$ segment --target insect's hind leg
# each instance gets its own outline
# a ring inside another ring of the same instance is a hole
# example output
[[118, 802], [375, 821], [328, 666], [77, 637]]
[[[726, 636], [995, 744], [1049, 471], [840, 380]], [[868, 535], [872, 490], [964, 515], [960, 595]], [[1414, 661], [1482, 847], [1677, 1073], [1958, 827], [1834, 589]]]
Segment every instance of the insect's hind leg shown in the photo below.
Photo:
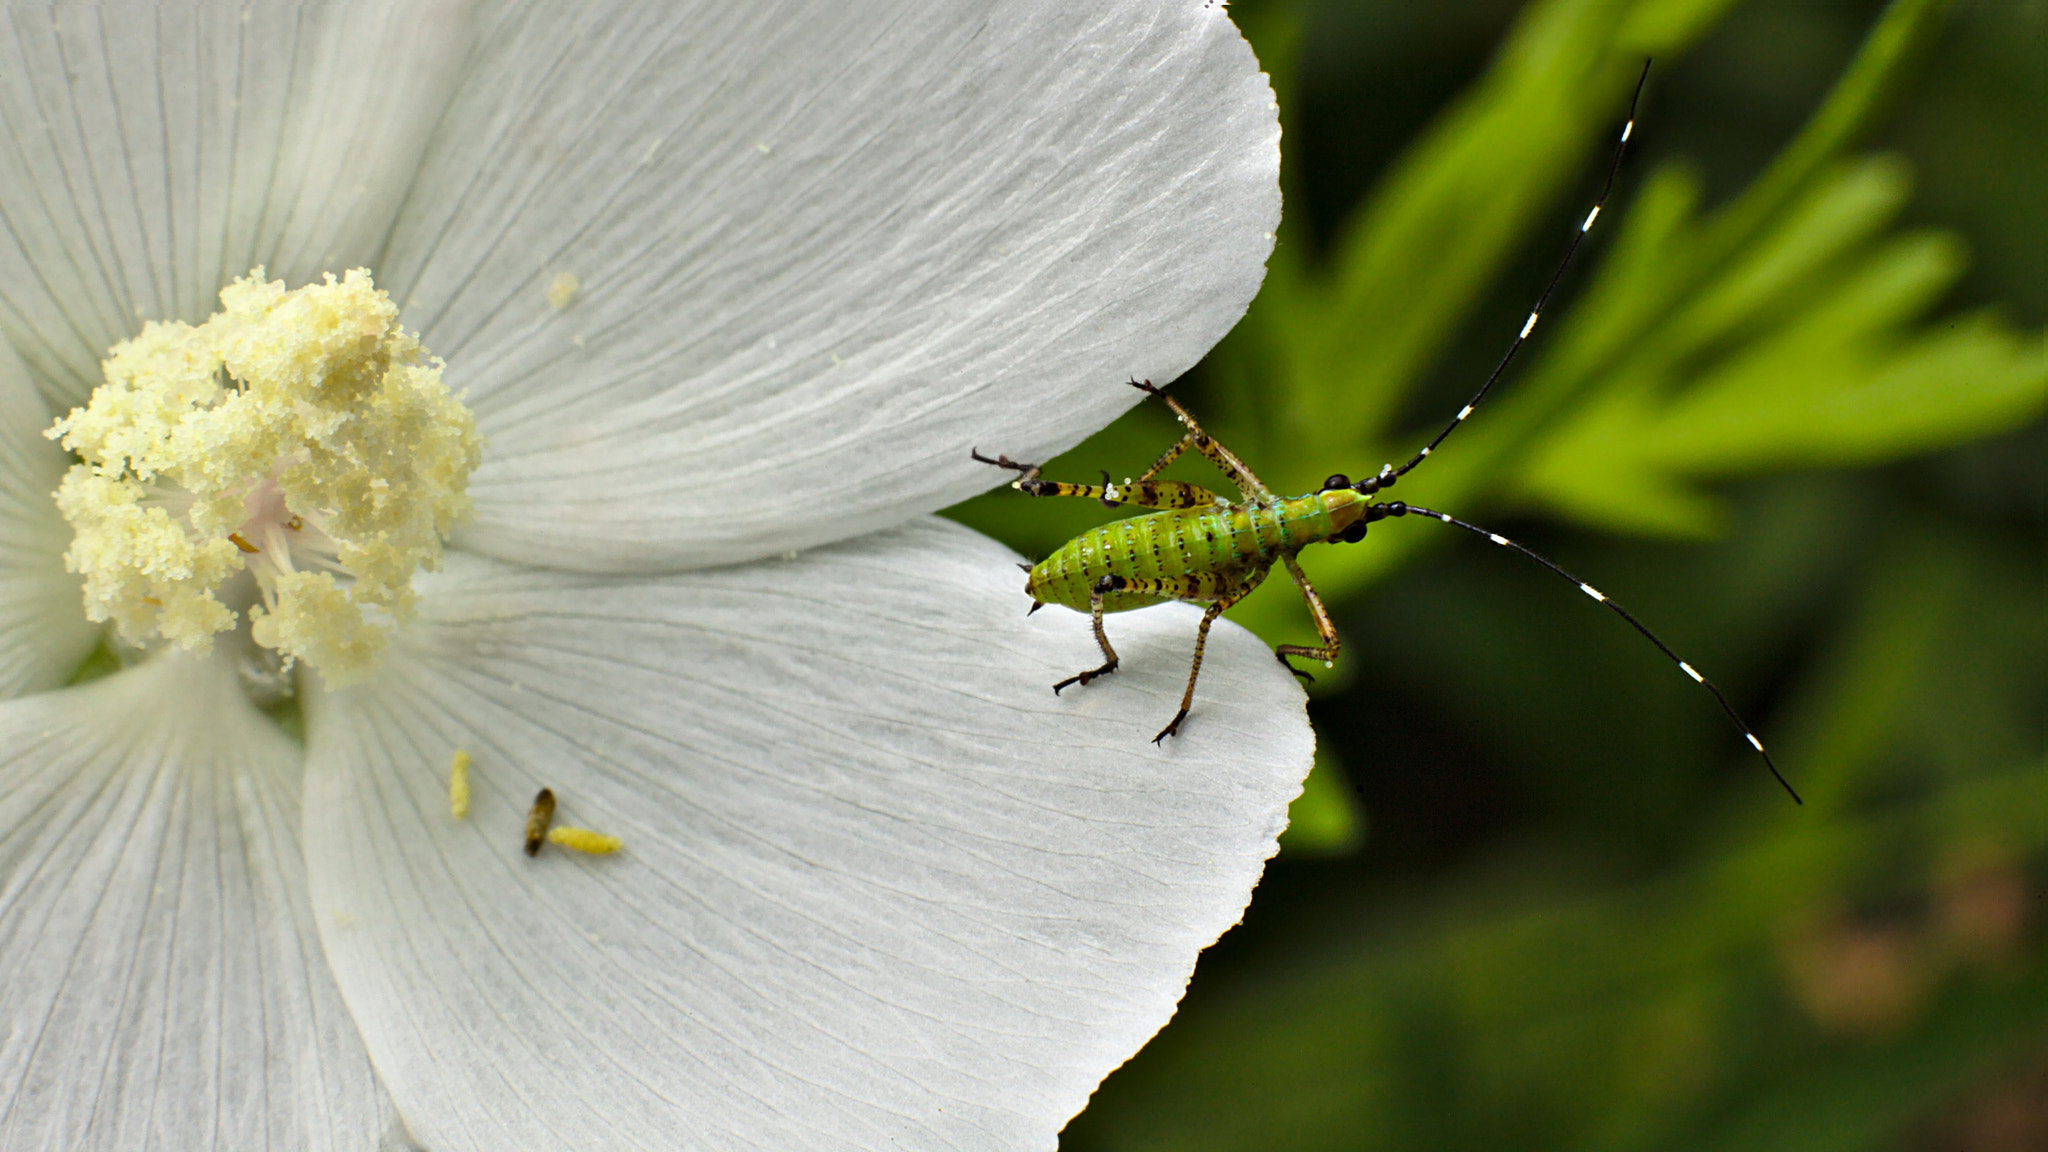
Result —
[[1339, 654], [1341, 646], [1340, 640], [1331, 617], [1295, 558], [1290, 555], [1283, 555], [1282, 559], [1307, 605], [1322, 642], [1322, 646], [1280, 645], [1275, 647], [1276, 658], [1296, 676], [1313, 683], [1311, 675], [1293, 666], [1287, 658], [1291, 656], [1302, 656], [1322, 660], [1327, 665], [1333, 663]]
[[[1219, 577], [1215, 574], [1197, 574], [1178, 577], [1152, 578], [1125, 577], [1111, 574], [1101, 577], [1090, 589], [1091, 621], [1095, 637], [1106, 659], [1104, 664], [1061, 681], [1053, 686], [1056, 695], [1068, 686], [1086, 684], [1117, 669], [1119, 658], [1107, 638], [1103, 623], [1106, 596], [1112, 593], [1128, 592], [1166, 599], [1207, 599], [1220, 596]], [[1223, 600], [1224, 608], [1239, 599], [1259, 582], [1261, 574], [1241, 584]], [[1200, 663], [1200, 644], [1198, 640], [1196, 663]]]
[[970, 456], [978, 462], [1013, 470], [1021, 473], [1020, 481], [1032, 481], [1039, 477], [1041, 470], [1040, 465], [1017, 462], [1002, 454], [992, 459], [983, 455], [976, 449], [971, 449]]
[[1177, 734], [1179, 726], [1189, 714], [1205, 651], [1206, 639], [1212, 624], [1223, 612], [1252, 592], [1264, 578], [1266, 570], [1260, 569], [1229, 593], [1210, 604], [1200, 622], [1189, 676], [1180, 706], [1174, 717], [1152, 740], [1157, 745], [1168, 736]]
[[1040, 479], [1041, 466], [1012, 461], [1006, 455], [991, 459], [973, 450], [971, 456], [980, 462], [1017, 471], [1021, 475], [1011, 486], [1030, 496], [1063, 496], [1096, 499], [1107, 507], [1130, 506], [1165, 509], [1187, 509], [1224, 503], [1216, 493], [1197, 485], [1176, 481], [1153, 481], [1150, 476], [1118, 485], [1111, 482], [1108, 473], [1103, 472], [1103, 485], [1083, 485]]
[[1082, 672], [1053, 684], [1053, 690], [1057, 696], [1065, 687], [1077, 684], [1084, 686], [1097, 678], [1114, 672], [1120, 663], [1119, 658], [1107, 638], [1103, 623], [1105, 594], [1121, 589], [1125, 582], [1120, 577], [1103, 576], [1091, 589], [1090, 599], [1092, 626], [1095, 637], [1105, 657], [1105, 663], [1094, 669]]

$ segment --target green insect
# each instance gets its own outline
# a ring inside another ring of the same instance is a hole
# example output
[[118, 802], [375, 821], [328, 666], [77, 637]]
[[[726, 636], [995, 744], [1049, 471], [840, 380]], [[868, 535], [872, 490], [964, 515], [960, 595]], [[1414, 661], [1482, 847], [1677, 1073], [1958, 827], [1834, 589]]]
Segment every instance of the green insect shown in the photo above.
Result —
[[[1317, 492], [1291, 497], [1275, 495], [1227, 448], [1208, 434], [1179, 402], [1146, 381], [1129, 383], [1166, 403], [1179, 420], [1184, 434], [1141, 475], [1117, 486], [1104, 471], [1101, 486], [1042, 480], [1040, 466], [971, 452], [973, 459], [1020, 473], [1011, 486], [1028, 495], [1093, 498], [1107, 506], [1155, 509], [1083, 532], [1026, 571], [1032, 613], [1050, 603], [1088, 612], [1104, 663], [1053, 684], [1055, 693], [1115, 672], [1121, 662], [1104, 628], [1104, 615], [1176, 600], [1206, 605], [1198, 630], [1187, 684], [1178, 710], [1152, 742], [1177, 734], [1190, 712], [1209, 630], [1218, 616], [1259, 587], [1276, 563], [1283, 566], [1303, 597], [1321, 641], [1318, 645], [1279, 644], [1275, 656], [1298, 677], [1310, 678], [1288, 661], [1297, 655], [1333, 664], [1342, 646], [1334, 624], [1296, 557], [1316, 543], [1358, 543], [1375, 521], [1412, 515], [1466, 530], [1539, 563], [1615, 613], [1717, 699], [1721, 709], [1795, 801], [1799, 800], [1754, 733], [1717, 689], [1621, 606], [1544, 557], [1505, 537], [1430, 508], [1372, 498], [1421, 464], [1475, 411], [1534, 329], [1545, 305], [1611, 193], [1634, 122], [1634, 99], [1604, 187], [1522, 327], [1478, 392], [1433, 439], [1399, 468], [1384, 465], [1377, 474], [1355, 483], [1343, 474], [1331, 475]], [[1240, 493], [1234, 502], [1198, 485], [1155, 478], [1191, 447], [1221, 469]]]
[[[1311, 543], [1362, 540], [1370, 521], [1394, 514], [1372, 503], [1342, 475], [1331, 476], [1319, 492], [1292, 498], [1275, 496], [1233, 453], [1206, 433], [1181, 404], [1147, 382], [1131, 382], [1167, 404], [1185, 427], [1184, 435], [1140, 477], [1115, 486], [1104, 472], [1102, 485], [1077, 485], [1041, 479], [1039, 466], [971, 453], [975, 459], [1022, 473], [1012, 486], [1032, 496], [1073, 496], [1097, 499], [1110, 508], [1127, 505], [1161, 510], [1118, 520], [1081, 534], [1029, 569], [1026, 591], [1033, 599], [1032, 612], [1049, 603], [1089, 612], [1105, 663], [1054, 684], [1056, 693], [1073, 684], [1085, 685], [1116, 670], [1120, 661], [1104, 630], [1103, 615], [1175, 600], [1208, 604], [1198, 627], [1193, 663], [1180, 709], [1153, 742], [1175, 734], [1190, 710], [1208, 633], [1215, 619], [1259, 586], [1275, 562], [1283, 564], [1303, 595], [1323, 641], [1319, 646], [1281, 645], [1275, 651], [1282, 663], [1298, 674], [1286, 657], [1303, 656], [1334, 663], [1341, 645], [1333, 623], [1295, 557]], [[1191, 447], [1218, 465], [1242, 494], [1236, 504], [1199, 485], [1153, 478]]]

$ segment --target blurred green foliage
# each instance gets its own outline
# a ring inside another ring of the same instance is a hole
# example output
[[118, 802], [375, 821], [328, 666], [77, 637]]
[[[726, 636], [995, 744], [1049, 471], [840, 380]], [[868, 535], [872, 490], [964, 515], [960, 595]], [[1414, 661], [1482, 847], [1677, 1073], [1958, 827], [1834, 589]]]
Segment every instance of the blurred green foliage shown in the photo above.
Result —
[[[2048, 4], [1734, 5], [1716, 0], [1391, 3], [1240, 0], [1233, 9], [1281, 94], [1288, 214], [1263, 292], [1240, 327], [1175, 391], [1277, 490], [1405, 459], [1470, 393], [1516, 328], [1604, 175], [1604, 155], [1644, 55], [1657, 57], [1621, 192], [1496, 397], [1396, 494], [1509, 531], [1611, 592], [1732, 693], [1810, 802], [1789, 805], [1700, 694], [1630, 632], [1541, 571], [1421, 521], [1386, 522], [1363, 544], [1303, 556], [1347, 640], [1344, 660], [1311, 692], [1319, 761], [1246, 923], [1206, 957], [1181, 1015], [1068, 1129], [1068, 1151], [1152, 1149], [2048, 1149], [2048, 504], [2047, 184]], [[1003, 489], [951, 513], [1038, 556], [1107, 513], [1084, 502], [1029, 501]], [[1060, 479], [1139, 468], [1173, 438], [1170, 420], [1148, 404], [1046, 469]], [[1274, 643], [1310, 637], [1298, 597], [1280, 580], [1231, 616]]]

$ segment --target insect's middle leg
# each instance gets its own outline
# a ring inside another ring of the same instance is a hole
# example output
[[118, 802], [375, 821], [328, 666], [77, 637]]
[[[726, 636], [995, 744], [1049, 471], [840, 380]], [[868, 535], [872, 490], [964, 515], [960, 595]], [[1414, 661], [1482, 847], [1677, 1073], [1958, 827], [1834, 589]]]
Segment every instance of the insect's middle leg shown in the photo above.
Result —
[[1340, 639], [1327, 610], [1293, 555], [1283, 555], [1282, 559], [1297, 587], [1303, 596], [1322, 641], [1322, 646], [1280, 645], [1275, 648], [1276, 658], [1295, 675], [1311, 682], [1313, 677], [1292, 665], [1286, 657], [1302, 656], [1323, 660], [1327, 665], [1334, 662], [1340, 651]]

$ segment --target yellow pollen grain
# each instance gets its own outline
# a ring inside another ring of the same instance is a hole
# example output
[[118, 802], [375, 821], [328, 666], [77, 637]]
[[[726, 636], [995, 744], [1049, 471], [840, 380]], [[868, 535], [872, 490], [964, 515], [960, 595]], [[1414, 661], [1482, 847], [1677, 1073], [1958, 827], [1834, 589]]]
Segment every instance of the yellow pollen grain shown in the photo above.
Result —
[[551, 828], [547, 835], [549, 842], [564, 848], [588, 854], [605, 855], [616, 853], [622, 848], [623, 842], [619, 837], [577, 827], [559, 826]]
[[582, 287], [579, 278], [572, 273], [564, 271], [556, 274], [552, 279], [547, 291], [547, 299], [550, 306], [557, 311], [565, 310], [573, 301]]
[[468, 815], [470, 803], [469, 769], [471, 764], [471, 755], [465, 750], [458, 749], [452, 756], [450, 767], [449, 792], [450, 812], [454, 820], [461, 821]]

